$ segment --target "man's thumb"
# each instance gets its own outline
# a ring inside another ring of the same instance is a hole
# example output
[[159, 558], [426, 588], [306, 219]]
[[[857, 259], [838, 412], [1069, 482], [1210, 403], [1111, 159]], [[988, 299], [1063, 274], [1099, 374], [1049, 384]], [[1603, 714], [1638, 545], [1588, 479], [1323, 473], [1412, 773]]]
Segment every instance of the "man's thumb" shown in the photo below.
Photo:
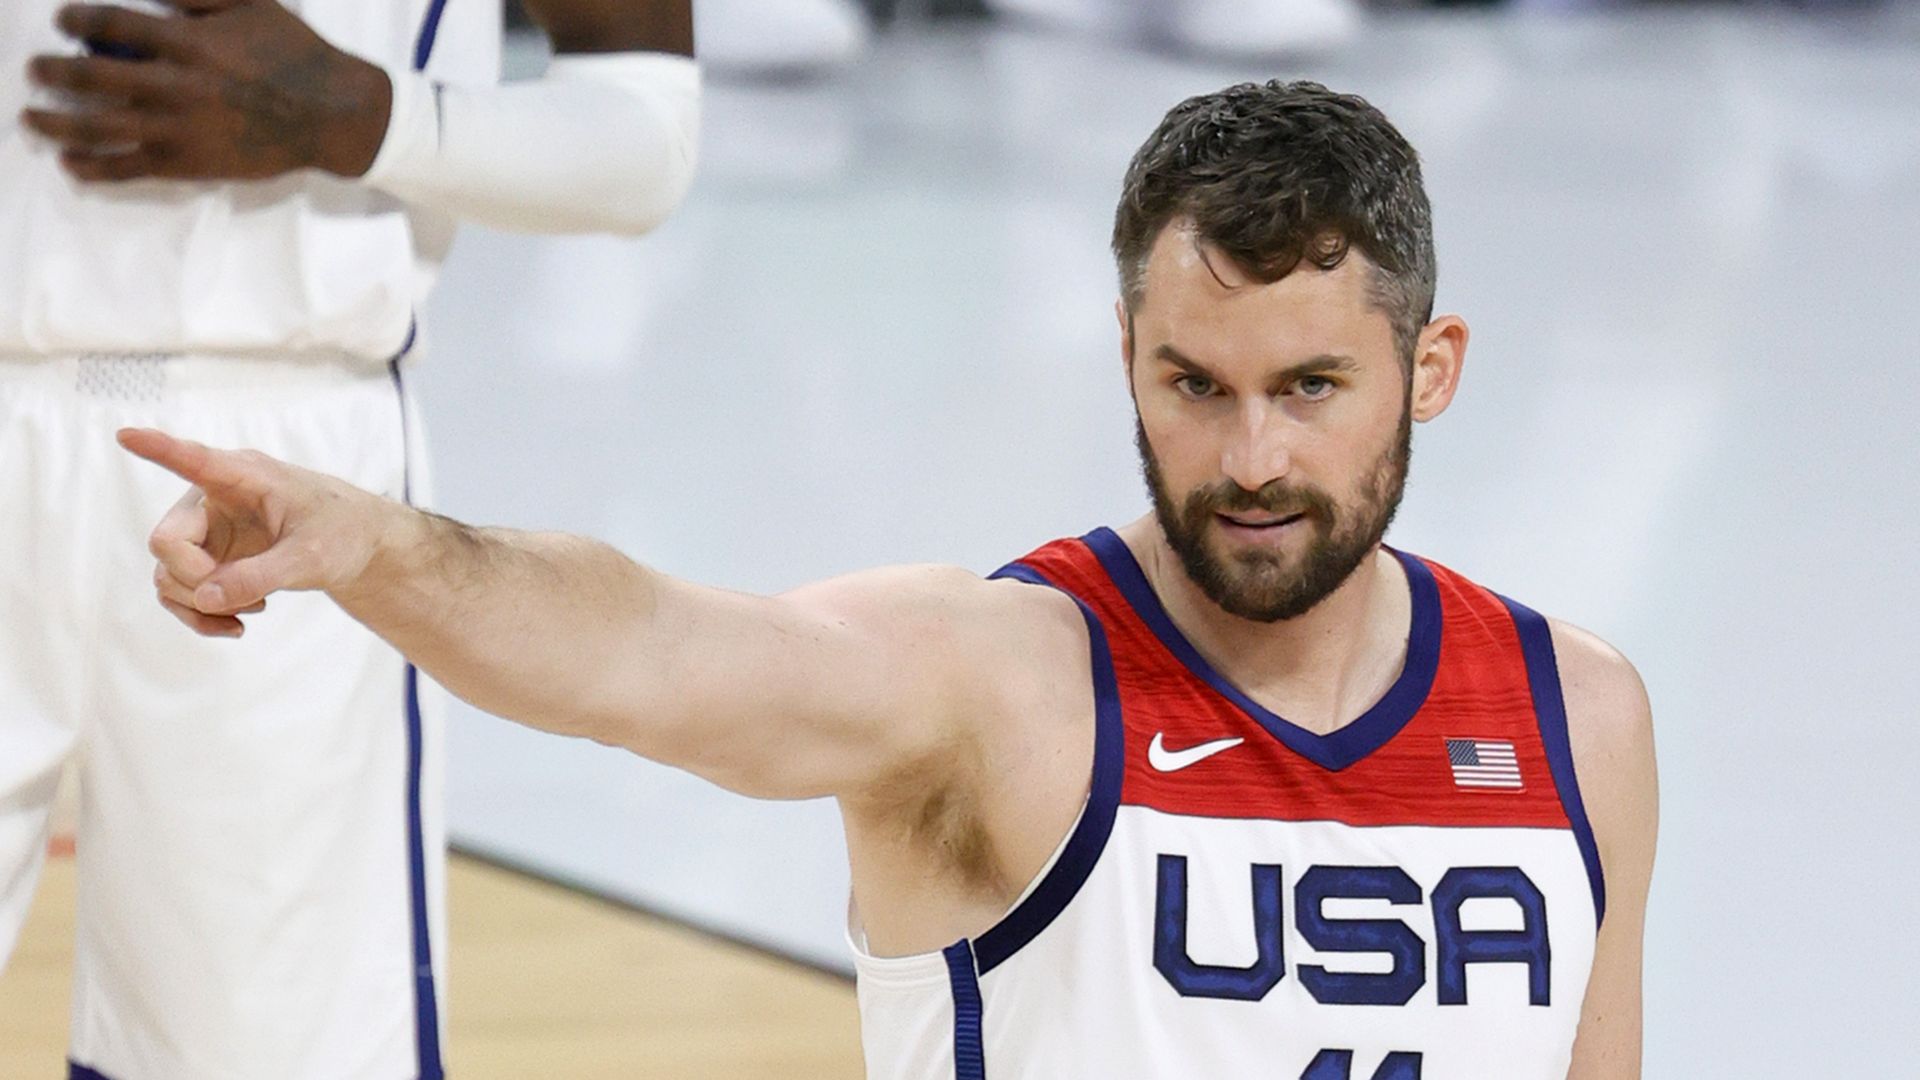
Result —
[[277, 545], [268, 550], [217, 569], [194, 592], [194, 606], [205, 614], [233, 614], [259, 603], [272, 593], [292, 586], [297, 569], [294, 560]]

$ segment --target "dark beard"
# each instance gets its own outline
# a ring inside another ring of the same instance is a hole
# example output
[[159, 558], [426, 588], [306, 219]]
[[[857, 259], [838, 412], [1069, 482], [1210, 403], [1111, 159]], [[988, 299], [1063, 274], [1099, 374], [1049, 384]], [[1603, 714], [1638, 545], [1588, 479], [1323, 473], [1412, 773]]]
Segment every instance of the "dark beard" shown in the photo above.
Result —
[[[1219, 607], [1237, 617], [1268, 623], [1293, 619], [1309, 611], [1346, 581], [1382, 540], [1399, 507], [1411, 458], [1411, 409], [1403, 409], [1396, 436], [1375, 464], [1359, 505], [1343, 508], [1321, 488], [1275, 481], [1253, 493], [1228, 480], [1190, 492], [1178, 508], [1169, 494], [1142, 425], [1136, 416], [1136, 442], [1158, 523], [1191, 580]], [[1218, 513], [1251, 510], [1283, 515], [1299, 514], [1313, 534], [1310, 546], [1296, 565], [1270, 551], [1249, 550], [1224, 559], [1208, 548], [1207, 535]]]

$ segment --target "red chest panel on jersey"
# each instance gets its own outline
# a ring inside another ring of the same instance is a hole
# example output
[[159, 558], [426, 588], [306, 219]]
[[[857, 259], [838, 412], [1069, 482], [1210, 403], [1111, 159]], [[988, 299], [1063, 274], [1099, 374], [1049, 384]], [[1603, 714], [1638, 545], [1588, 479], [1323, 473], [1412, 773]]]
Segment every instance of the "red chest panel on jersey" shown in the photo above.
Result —
[[1330, 736], [1314, 735], [1261, 708], [1213, 671], [1173, 625], [1117, 535], [1104, 529], [1085, 538], [1055, 541], [1018, 561], [1092, 608], [1108, 638], [1126, 735], [1121, 803], [1185, 815], [1389, 825], [1569, 827], [1543, 742], [1518, 633], [1500, 598], [1443, 567], [1400, 554], [1414, 593], [1414, 615], [1405, 672], [1377, 706]]

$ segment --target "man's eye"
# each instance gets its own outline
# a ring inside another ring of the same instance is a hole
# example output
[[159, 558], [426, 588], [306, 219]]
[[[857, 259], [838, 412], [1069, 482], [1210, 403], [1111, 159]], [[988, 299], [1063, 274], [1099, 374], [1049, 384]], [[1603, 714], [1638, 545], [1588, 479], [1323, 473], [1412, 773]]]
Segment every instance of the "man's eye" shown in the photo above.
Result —
[[1316, 400], [1328, 396], [1335, 388], [1335, 383], [1330, 379], [1324, 376], [1314, 375], [1307, 375], [1296, 381], [1295, 387], [1300, 396], [1310, 400]]
[[1188, 374], [1180, 376], [1174, 382], [1175, 387], [1185, 396], [1195, 399], [1204, 398], [1212, 395], [1215, 391], [1216, 387], [1212, 380], [1202, 376]]

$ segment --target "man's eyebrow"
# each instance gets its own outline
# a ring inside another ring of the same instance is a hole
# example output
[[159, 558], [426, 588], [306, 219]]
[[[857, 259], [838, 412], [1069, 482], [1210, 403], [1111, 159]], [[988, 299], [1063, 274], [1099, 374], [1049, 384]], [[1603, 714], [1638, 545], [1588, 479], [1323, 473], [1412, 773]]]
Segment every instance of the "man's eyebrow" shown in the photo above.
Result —
[[1211, 378], [1213, 374], [1204, 364], [1188, 356], [1170, 343], [1162, 343], [1155, 350], [1156, 357], [1193, 373]]
[[1296, 378], [1309, 374], [1331, 371], [1346, 373], [1354, 373], [1359, 371], [1361, 365], [1353, 358], [1343, 354], [1319, 354], [1294, 364], [1283, 370], [1280, 374], [1289, 379]]
[[[1361, 367], [1354, 358], [1341, 354], [1318, 354], [1290, 365], [1271, 374], [1271, 381], [1282, 385], [1307, 375], [1328, 372], [1354, 373]], [[1154, 354], [1157, 358], [1197, 375], [1218, 381], [1218, 377], [1203, 363], [1189, 356], [1170, 343], [1163, 343], [1155, 349]]]

